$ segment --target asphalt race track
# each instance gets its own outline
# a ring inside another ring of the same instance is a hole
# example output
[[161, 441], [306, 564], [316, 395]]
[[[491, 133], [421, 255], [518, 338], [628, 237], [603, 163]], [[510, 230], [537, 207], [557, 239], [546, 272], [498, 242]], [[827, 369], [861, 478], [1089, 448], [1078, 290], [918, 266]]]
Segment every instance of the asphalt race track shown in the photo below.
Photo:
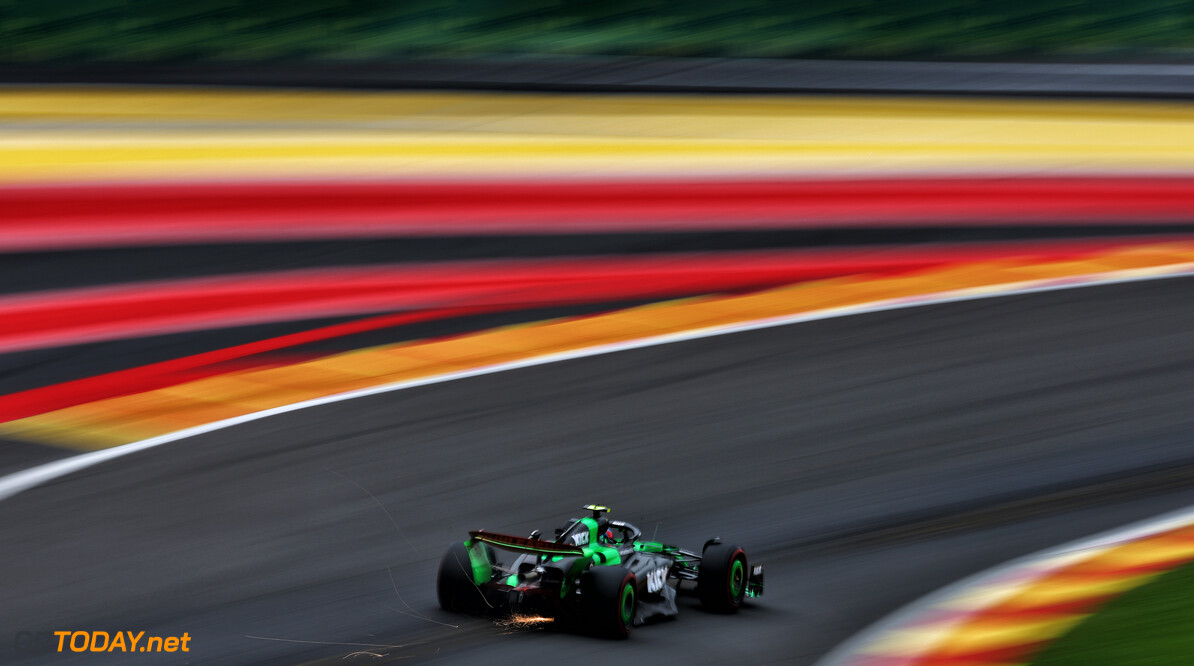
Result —
[[[38, 663], [416, 663], [484, 659], [488, 665], [559, 659], [581, 664], [633, 658], [638, 663], [811, 663], [849, 635], [924, 593], [1009, 558], [1194, 503], [1194, 388], [1194, 279], [1173, 279], [876, 313], [637, 350], [395, 392], [270, 418], [121, 458], [0, 502], [1, 662]], [[767, 566], [767, 594], [749, 609], [730, 617], [707, 615], [685, 598], [679, 620], [638, 629], [626, 643], [503, 626], [440, 612], [434, 594], [435, 565], [448, 543], [476, 527], [518, 533], [551, 529], [587, 502], [600, 502], [664, 541], [695, 547], [715, 534], [738, 542]], [[14, 648], [14, 633], [84, 629], [192, 636], [190, 654], [67, 654]]]

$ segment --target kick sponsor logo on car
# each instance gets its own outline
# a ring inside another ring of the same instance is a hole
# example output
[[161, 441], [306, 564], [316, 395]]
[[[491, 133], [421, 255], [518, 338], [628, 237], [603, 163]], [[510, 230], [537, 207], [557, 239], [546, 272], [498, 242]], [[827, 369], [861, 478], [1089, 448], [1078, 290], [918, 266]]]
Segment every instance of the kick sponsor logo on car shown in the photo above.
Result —
[[660, 567], [647, 573], [647, 591], [650, 593], [656, 593], [661, 591], [666, 583], [668, 568], [664, 567]]

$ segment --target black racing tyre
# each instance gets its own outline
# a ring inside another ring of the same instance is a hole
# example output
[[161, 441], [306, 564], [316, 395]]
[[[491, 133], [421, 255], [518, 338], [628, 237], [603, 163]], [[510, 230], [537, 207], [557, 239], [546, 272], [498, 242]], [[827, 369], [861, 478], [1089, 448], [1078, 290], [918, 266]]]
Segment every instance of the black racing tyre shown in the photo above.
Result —
[[697, 589], [701, 604], [707, 610], [722, 613], [736, 613], [743, 603], [748, 582], [749, 569], [746, 555], [742, 549], [735, 544], [711, 544], [704, 550], [699, 568]]
[[623, 640], [629, 636], [637, 608], [637, 581], [635, 575], [627, 569], [615, 566], [597, 566], [583, 573], [580, 580], [580, 616], [586, 627], [599, 636]]
[[462, 542], [452, 543], [445, 553], [440, 563], [437, 576], [437, 593], [439, 604], [444, 610], [477, 615], [483, 614], [490, 607], [485, 598], [484, 593], [474, 582], [471, 563], [467, 549]]

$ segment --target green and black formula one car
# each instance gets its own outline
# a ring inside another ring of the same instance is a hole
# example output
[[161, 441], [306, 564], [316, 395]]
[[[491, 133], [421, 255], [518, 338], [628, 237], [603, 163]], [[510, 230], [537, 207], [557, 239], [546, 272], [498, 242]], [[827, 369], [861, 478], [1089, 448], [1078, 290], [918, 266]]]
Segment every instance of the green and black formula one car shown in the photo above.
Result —
[[[480, 615], [492, 615], [553, 622], [615, 638], [627, 637], [631, 628], [649, 620], [677, 615], [676, 593], [684, 581], [692, 581], [703, 608], [720, 613], [736, 613], [746, 598], [763, 594], [763, 564], [749, 562], [743, 549], [715, 538], [707, 541], [700, 554], [674, 546], [641, 539], [641, 531], [631, 524], [606, 518], [607, 506], [586, 505], [592, 516], [570, 520], [557, 530], [554, 540], [541, 539], [539, 529], [526, 538], [474, 529], [468, 540], [452, 544], [441, 560], [437, 581], [438, 600], [444, 610]], [[499, 559], [498, 550], [509, 555]]]

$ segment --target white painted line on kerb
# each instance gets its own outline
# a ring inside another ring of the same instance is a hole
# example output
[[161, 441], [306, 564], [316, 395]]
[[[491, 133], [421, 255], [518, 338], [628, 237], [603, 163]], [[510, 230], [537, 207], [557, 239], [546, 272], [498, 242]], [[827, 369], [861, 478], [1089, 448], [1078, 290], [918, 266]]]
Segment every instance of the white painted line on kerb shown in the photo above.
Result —
[[218, 421], [127, 444], [78, 455], [0, 477], [0, 501], [47, 482], [107, 461], [176, 441], [289, 412], [389, 392], [610, 353], [801, 323], [908, 308], [1028, 294], [1183, 277], [1194, 275], [1194, 262], [1168, 266], [1107, 272], [1085, 276], [1020, 282], [943, 292], [921, 296], [883, 300], [865, 304], [826, 309], [804, 314], [767, 318], [746, 322], [698, 329], [544, 355], [521, 360], [362, 389], [304, 401]]

